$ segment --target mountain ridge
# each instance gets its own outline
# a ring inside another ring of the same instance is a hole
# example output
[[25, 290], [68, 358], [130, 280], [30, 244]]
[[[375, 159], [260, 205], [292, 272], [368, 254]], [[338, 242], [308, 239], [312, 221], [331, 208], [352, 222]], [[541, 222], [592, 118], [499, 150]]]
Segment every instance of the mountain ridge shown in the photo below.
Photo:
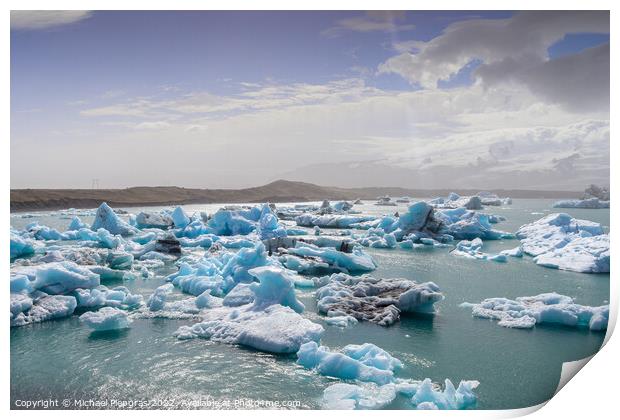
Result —
[[[114, 207], [126, 207], [191, 204], [315, 201], [324, 199], [335, 200], [375, 199], [382, 195], [420, 197], [443, 196], [453, 191], [463, 195], [477, 194], [478, 189], [413, 189], [398, 187], [373, 187], [347, 188], [328, 186], [322, 186], [310, 183], [280, 179], [261, 186], [238, 189], [206, 189], [171, 186], [138, 186], [121, 189], [10, 189], [10, 212], [42, 210], [55, 210], [71, 208], [94, 208], [104, 201]], [[573, 191], [552, 191], [505, 189], [490, 189], [501, 197], [524, 198], [578, 198], [582, 193]]]

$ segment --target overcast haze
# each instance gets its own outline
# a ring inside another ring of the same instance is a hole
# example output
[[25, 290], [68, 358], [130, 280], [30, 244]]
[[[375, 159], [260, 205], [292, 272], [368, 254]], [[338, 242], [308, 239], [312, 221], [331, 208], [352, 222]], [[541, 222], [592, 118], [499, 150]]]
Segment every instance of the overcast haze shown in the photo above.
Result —
[[609, 184], [609, 12], [131, 12], [11, 12], [11, 188], [90, 188], [94, 178], [102, 189], [140, 185], [172, 185], [207, 188], [256, 186], [281, 178], [342, 186], [397, 186], [415, 188], [504, 188], [582, 190], [588, 183]]

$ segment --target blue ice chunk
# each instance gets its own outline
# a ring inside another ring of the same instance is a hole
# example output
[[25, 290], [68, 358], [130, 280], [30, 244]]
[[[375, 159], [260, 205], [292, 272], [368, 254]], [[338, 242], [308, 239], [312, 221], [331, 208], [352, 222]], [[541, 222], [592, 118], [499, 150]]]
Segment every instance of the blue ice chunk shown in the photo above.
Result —
[[419, 386], [411, 401], [418, 409], [424, 409], [459, 410], [471, 408], [475, 406], [477, 402], [477, 397], [473, 391], [480, 383], [474, 380], [468, 381], [461, 381], [457, 390], [450, 380], [446, 379], [443, 391], [435, 389], [430, 379], [426, 378]]
[[317, 257], [334, 268], [347, 272], [366, 272], [375, 270], [377, 266], [375, 262], [370, 255], [365, 253], [362, 248], [358, 246], [354, 247], [351, 253], [341, 252], [333, 248], [321, 248], [310, 244], [298, 243], [296, 248], [289, 248], [288, 251], [290, 254], [302, 257]]
[[191, 221], [184, 211], [181, 207], [177, 207], [171, 214], [171, 217], [173, 221], [175, 227], [180, 228], [184, 228], [189, 225]]
[[79, 317], [80, 321], [93, 330], [98, 331], [103, 331], [123, 329], [128, 328], [131, 321], [128, 317], [128, 313], [125, 311], [120, 309], [109, 307], [104, 307], [95, 312], [86, 312]]
[[89, 226], [82, 222], [80, 218], [78, 216], [74, 216], [67, 230], [72, 231], [77, 231], [83, 228], [89, 228]]
[[24, 291], [27, 292], [31, 292], [33, 289], [30, 280], [27, 276], [22, 274], [18, 274], [10, 277], [10, 293], [16, 293]]
[[172, 291], [174, 287], [173, 285], [168, 283], [158, 287], [151, 295], [148, 300], [147, 303], [149, 310], [154, 312], [163, 310], [168, 296]]
[[113, 235], [122, 235], [124, 236], [133, 234], [137, 232], [136, 229], [123, 220], [104, 202], [99, 207], [95, 215], [95, 218], [91, 226], [92, 231], [96, 231], [101, 228], [106, 230]]
[[204, 308], [209, 309], [222, 306], [222, 298], [216, 297], [210, 294], [210, 290], [207, 290], [196, 297], [195, 303], [198, 308], [202, 309]]
[[10, 258], [13, 259], [24, 256], [32, 255], [35, 251], [34, 244], [31, 240], [24, 238], [16, 234], [11, 231], [10, 238]]
[[[332, 352], [327, 348], [323, 346], [319, 347], [316, 342], [309, 342], [302, 345], [297, 353], [298, 358], [297, 363], [308, 369], [316, 369], [320, 374], [350, 380], [358, 380], [366, 382], [372, 382], [383, 385], [394, 381], [394, 369], [381, 369], [373, 366], [374, 362], [372, 358], [368, 359], [363, 357], [366, 353], [362, 353], [350, 352], [355, 356], [360, 356], [360, 360], [345, 354], [337, 352]], [[391, 358], [388, 352], [384, 353]]]
[[49, 294], [66, 294], [78, 288], [93, 288], [99, 286], [100, 282], [100, 276], [86, 268], [78, 265], [70, 261], [57, 262], [49, 263], [39, 266], [36, 271], [36, 275], [32, 285], [34, 289], [42, 291]]
[[277, 303], [283, 306], [289, 307], [298, 313], [304, 312], [304, 305], [296, 298], [294, 286], [296, 278], [300, 276], [288, 270], [282, 268], [271, 266], [263, 266], [250, 269], [248, 273], [259, 280], [259, 284], [254, 283], [249, 286], [255, 296], [254, 303], [255, 308], [265, 307]]

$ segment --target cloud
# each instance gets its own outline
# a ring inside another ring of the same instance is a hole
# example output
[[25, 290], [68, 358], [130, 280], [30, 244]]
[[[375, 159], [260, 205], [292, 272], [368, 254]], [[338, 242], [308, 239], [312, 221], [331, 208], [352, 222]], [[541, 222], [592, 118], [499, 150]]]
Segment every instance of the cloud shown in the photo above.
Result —
[[351, 78], [333, 81], [323, 84], [296, 83], [292, 84], [275, 84], [267, 85], [244, 83], [242, 92], [227, 96], [217, 95], [207, 92], [195, 92], [179, 96], [172, 99], [160, 100], [137, 98], [126, 102], [81, 110], [81, 115], [89, 117], [103, 117], [118, 116], [160, 118], [167, 115], [187, 115], [198, 114], [206, 117], [221, 118], [228, 116], [296, 106], [313, 105], [328, 103], [350, 102], [365, 97], [382, 94], [380, 90], [367, 86], [363, 80], [358, 78]]
[[[284, 175], [324, 184], [353, 185], [396, 185], [424, 188], [438, 187], [469, 188], [514, 187], [579, 189], [587, 182], [605, 183], [609, 173], [609, 113], [604, 110], [575, 111], [541, 99], [519, 84], [504, 83], [488, 86], [478, 84], [445, 90], [387, 91], [367, 86], [361, 79], [343, 79], [320, 84], [271, 84], [224, 96], [201, 92], [171, 96], [164, 100], [139, 98], [84, 112], [83, 117], [106, 116], [106, 141], [110, 139], [124, 151], [121, 158], [127, 164], [138, 158], [153, 163], [133, 183], [157, 184], [167, 182], [160, 173], [151, 169], [166, 165], [171, 152], [184, 155], [184, 167], [174, 182], [189, 186], [243, 187], [262, 183]], [[358, 162], [357, 169], [348, 168], [343, 162]], [[220, 156], [235, 156], [224, 162]], [[125, 173], [132, 181], [136, 175]]]
[[143, 130], [160, 130], [169, 128], [172, 125], [168, 122], [164, 121], [152, 121], [154, 122], [146, 121], [148, 122], [143, 122], [136, 125], [134, 129]]
[[71, 10], [65, 11], [53, 11], [11, 11], [11, 30], [41, 30], [73, 23], [92, 17], [92, 11], [75, 11]]
[[[401, 52], [378, 66], [378, 73], [397, 73], [413, 84], [432, 89], [436, 88], [439, 81], [448, 79], [473, 60], [481, 60], [482, 64], [475, 73], [482, 83], [495, 84], [507, 81], [524, 84], [547, 100], [556, 101], [570, 107], [575, 106], [583, 108], [584, 101], [602, 103], [597, 98], [600, 93], [609, 89], [609, 46], [575, 55], [571, 58], [549, 60], [547, 49], [569, 33], [609, 33], [609, 13], [605, 11], [539, 11], [519, 13], [509, 19], [477, 19], [457, 22], [450, 25], [438, 36], [427, 42], [401, 42], [395, 45], [396, 50]], [[553, 73], [560, 71], [560, 77], [554, 80]]]
[[552, 60], [535, 61], [528, 63], [520, 62], [511, 57], [507, 57], [500, 61], [491, 64], [480, 66], [474, 73], [488, 86], [496, 85], [508, 81], [515, 81], [526, 86], [534, 93], [549, 101], [559, 103], [575, 111], [593, 109], [609, 110], [610, 90], [610, 48], [608, 43], [600, 46], [589, 48], [579, 53]]
[[337, 21], [335, 26], [329, 28], [321, 32], [322, 36], [335, 37], [347, 32], [394, 32], [411, 30], [415, 28], [414, 24], [398, 23], [405, 18], [405, 11], [369, 11], [363, 15], [342, 19]]

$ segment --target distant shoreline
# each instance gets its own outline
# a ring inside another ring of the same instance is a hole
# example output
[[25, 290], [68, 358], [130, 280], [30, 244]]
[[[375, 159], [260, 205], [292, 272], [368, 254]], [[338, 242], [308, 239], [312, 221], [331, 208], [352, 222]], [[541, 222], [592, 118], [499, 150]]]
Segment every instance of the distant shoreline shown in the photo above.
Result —
[[[197, 189], [177, 187], [134, 187], [123, 189], [10, 189], [10, 212], [49, 210], [58, 210], [72, 208], [94, 208], [104, 201], [113, 207], [157, 206], [218, 203], [293, 202], [318, 201], [323, 199], [334, 200], [353, 200], [357, 199], [372, 200], [384, 195], [394, 196], [427, 197], [445, 196], [453, 191], [462, 195], [472, 195], [482, 190], [476, 189], [412, 189], [393, 187], [346, 188], [321, 186], [300, 182], [279, 180], [263, 186], [243, 189]], [[582, 192], [566, 191], [517, 190], [513, 189], [505, 190], [491, 189], [489, 191], [501, 197], [522, 198], [569, 199], [581, 197]]]

